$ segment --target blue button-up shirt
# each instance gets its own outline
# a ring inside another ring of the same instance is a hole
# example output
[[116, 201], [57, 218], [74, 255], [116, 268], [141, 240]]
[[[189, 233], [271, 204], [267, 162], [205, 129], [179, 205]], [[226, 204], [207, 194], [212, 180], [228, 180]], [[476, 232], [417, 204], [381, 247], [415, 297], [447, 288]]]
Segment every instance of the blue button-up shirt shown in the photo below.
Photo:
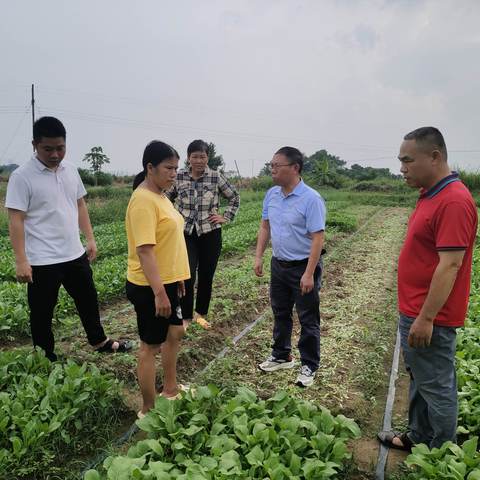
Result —
[[273, 254], [277, 259], [288, 261], [305, 259], [309, 257], [312, 243], [311, 233], [319, 232], [325, 230], [326, 210], [324, 201], [318, 192], [308, 186], [301, 180], [292, 192], [285, 196], [279, 186], [272, 187], [266, 194], [263, 205], [262, 220], [269, 220]]

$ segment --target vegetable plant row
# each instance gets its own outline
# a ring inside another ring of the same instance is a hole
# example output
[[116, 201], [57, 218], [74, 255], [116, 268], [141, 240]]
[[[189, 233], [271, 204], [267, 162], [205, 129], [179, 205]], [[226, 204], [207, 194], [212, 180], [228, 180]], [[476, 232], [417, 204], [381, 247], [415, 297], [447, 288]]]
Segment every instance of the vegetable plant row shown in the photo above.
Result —
[[0, 478], [66, 478], [68, 463], [82, 455], [90, 454], [108, 438], [112, 438], [117, 426], [119, 413], [123, 408], [119, 394], [119, 383], [111, 377], [103, 374], [93, 365], [84, 364], [80, 366], [71, 361], [64, 364], [57, 363], [53, 364], [40, 353], [27, 353], [24, 349], [0, 353]]
[[154, 407], [145, 418], [136, 422], [149, 438], [140, 441], [131, 448], [126, 455], [107, 457], [101, 469], [87, 471], [84, 480], [116, 479], [120, 480], [137, 479], [185, 480], [190, 479], [227, 479], [266, 478], [274, 480], [311, 479], [326, 479], [336, 477], [350, 457], [346, 444], [349, 439], [358, 437], [361, 433], [355, 422], [341, 415], [335, 417], [326, 409], [305, 401], [295, 399], [285, 392], [279, 392], [268, 400], [260, 400], [254, 392], [242, 387], [238, 388], [234, 396], [211, 385], [192, 390], [177, 401], [171, 401], [159, 396]]
[[[0, 282], [0, 337], [9, 335], [20, 334], [28, 334], [29, 330], [28, 319], [27, 285], [7, 281], [5, 282]], [[116, 256], [107, 258], [94, 264], [93, 265], [94, 278], [97, 289], [99, 301], [103, 303], [124, 293], [126, 264], [126, 256], [123, 254]], [[75, 307], [73, 301], [67, 294], [63, 288], [61, 288], [57, 305], [55, 312], [55, 318], [62, 319], [75, 312]]]

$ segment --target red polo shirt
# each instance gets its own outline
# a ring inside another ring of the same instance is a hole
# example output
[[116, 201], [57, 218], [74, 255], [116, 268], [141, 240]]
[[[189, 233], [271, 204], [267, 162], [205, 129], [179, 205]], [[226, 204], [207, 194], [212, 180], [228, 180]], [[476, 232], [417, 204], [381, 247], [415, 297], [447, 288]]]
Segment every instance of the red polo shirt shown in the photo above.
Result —
[[407, 234], [400, 254], [398, 268], [398, 299], [399, 309], [402, 314], [412, 317], [418, 316], [428, 293], [433, 274], [439, 262], [438, 251], [447, 250], [466, 249], [462, 265], [458, 273], [451, 293], [435, 319], [434, 325], [457, 327], [463, 326], [467, 310], [470, 288], [472, 258], [477, 228], [477, 208], [469, 191], [458, 178], [458, 174], [452, 173], [428, 191], [423, 191], [409, 220]]

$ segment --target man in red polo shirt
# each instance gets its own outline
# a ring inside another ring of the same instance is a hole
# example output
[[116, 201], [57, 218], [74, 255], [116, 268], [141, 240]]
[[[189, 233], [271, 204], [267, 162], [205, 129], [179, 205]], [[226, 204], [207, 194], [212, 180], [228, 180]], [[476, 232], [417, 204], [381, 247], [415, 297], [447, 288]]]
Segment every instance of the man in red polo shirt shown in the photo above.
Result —
[[450, 171], [447, 161], [447, 150], [442, 134], [435, 127], [422, 127], [406, 135], [400, 149], [401, 172], [409, 186], [420, 189], [420, 195], [416, 207], [409, 220], [407, 233], [398, 263], [398, 300], [400, 315], [399, 325], [404, 362], [411, 378], [409, 397], [409, 430], [402, 434], [391, 431], [380, 432], [377, 437], [384, 444], [390, 447], [409, 451], [414, 444], [425, 443], [431, 448], [440, 447], [446, 440], [455, 441], [458, 411], [455, 364], [456, 328], [463, 326], [468, 304], [473, 249], [477, 230], [477, 209], [471, 194], [455, 173]]

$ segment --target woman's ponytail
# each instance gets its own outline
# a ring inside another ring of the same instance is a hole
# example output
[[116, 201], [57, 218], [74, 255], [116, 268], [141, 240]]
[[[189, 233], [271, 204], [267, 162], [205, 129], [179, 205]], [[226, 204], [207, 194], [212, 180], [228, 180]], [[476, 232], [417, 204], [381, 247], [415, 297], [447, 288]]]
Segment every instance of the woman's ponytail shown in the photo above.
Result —
[[145, 180], [146, 176], [146, 174], [144, 170], [142, 171], [136, 175], [133, 181], [132, 189], [134, 190]]

